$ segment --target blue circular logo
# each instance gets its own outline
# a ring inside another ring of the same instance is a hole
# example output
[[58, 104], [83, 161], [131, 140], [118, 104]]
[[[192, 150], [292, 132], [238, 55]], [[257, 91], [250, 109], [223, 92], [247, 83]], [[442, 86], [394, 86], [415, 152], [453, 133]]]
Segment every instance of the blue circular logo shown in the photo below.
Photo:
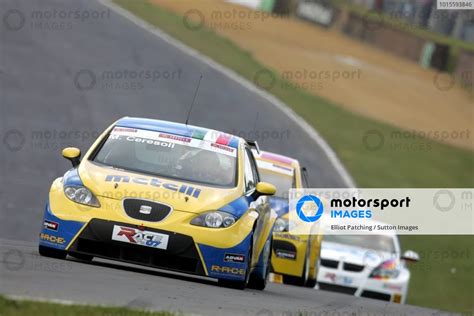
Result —
[[[296, 207], [297, 214], [302, 221], [311, 223], [312, 222], [316, 222], [323, 215], [323, 211], [324, 209], [323, 204], [319, 198], [313, 195], [306, 195], [304, 196], [298, 200]], [[303, 211], [303, 207], [306, 202], [314, 202], [318, 209], [314, 216], [306, 216], [304, 212]]]

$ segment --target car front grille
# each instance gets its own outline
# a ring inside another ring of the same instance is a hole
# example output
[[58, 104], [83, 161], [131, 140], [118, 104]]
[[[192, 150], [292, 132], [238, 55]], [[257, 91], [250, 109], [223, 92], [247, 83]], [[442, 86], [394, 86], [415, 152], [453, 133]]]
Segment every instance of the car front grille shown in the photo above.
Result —
[[361, 272], [364, 268], [364, 266], [362, 265], [354, 264], [345, 262], [343, 265], [343, 269], [347, 271], [356, 272]]
[[324, 267], [337, 269], [339, 262], [340, 261], [335, 260], [325, 259], [321, 258], [320, 262], [321, 266], [325, 266]]
[[170, 206], [160, 203], [144, 200], [138, 199], [128, 198], [123, 200], [123, 207], [125, 212], [129, 217], [143, 221], [154, 222], [158, 222], [163, 220], [169, 215], [172, 210]]
[[169, 235], [168, 246], [166, 250], [154, 248], [112, 240], [112, 233], [114, 225], [133, 227], [133, 225], [117, 222], [93, 219], [81, 233], [71, 246], [68, 252], [91, 255], [97, 257], [148, 266], [157, 268], [166, 269], [200, 275], [205, 275], [204, 269], [194, 242], [192, 237], [172, 232], [149, 228], [143, 228], [149, 231]]
[[331, 291], [341, 293], [353, 295], [356, 292], [357, 288], [344, 286], [326, 283], [319, 282], [318, 285], [321, 290]]
[[391, 299], [391, 295], [383, 293], [372, 291], [368, 291], [366, 290], [362, 292], [361, 297], [376, 299], [386, 301], [390, 301]]
[[274, 240], [273, 243], [273, 249], [277, 257], [284, 259], [296, 260], [297, 252], [296, 247], [291, 243], [286, 241], [278, 240]]

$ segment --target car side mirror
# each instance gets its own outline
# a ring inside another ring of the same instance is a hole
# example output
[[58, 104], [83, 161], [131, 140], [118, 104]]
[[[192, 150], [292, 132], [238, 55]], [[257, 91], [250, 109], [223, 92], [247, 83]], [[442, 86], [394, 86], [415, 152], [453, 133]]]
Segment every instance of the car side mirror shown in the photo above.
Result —
[[255, 197], [257, 198], [260, 196], [271, 196], [275, 194], [276, 192], [276, 187], [273, 185], [269, 183], [263, 182], [259, 182], [256, 186], [256, 187], [255, 191], [256, 195]]
[[71, 147], [63, 149], [62, 154], [62, 156], [68, 160], [72, 163], [73, 167], [77, 167], [80, 163], [80, 159], [81, 153], [80, 149], [74, 147]]
[[401, 258], [401, 259], [406, 261], [409, 262], [418, 262], [420, 259], [419, 255], [417, 252], [410, 250], [408, 250], [404, 252]]

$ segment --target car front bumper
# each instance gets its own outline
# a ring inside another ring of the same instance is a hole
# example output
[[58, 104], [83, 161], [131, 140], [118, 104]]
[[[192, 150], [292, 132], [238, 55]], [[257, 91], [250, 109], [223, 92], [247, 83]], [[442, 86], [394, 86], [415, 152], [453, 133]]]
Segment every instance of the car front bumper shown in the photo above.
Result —
[[[154, 223], [147, 223], [124, 217], [110, 216], [111, 210], [82, 208], [74, 211], [59, 209], [57, 204], [53, 212], [52, 205], [48, 202], [45, 209], [43, 221], [43, 227], [39, 235], [39, 244], [43, 246], [63, 250], [69, 253], [76, 253], [90, 255], [96, 257], [181, 272], [213, 278], [239, 281], [245, 279], [249, 249], [252, 238], [251, 224], [246, 219], [230, 228], [212, 231], [208, 228], [176, 223], [177, 222], [188, 222], [195, 215], [183, 212], [174, 212], [174, 218], [170, 218], [172, 224]], [[112, 238], [114, 227], [122, 227], [169, 236], [166, 249], [159, 249], [142, 245], [118, 241]], [[223, 239], [221, 235], [231, 235], [232, 238]], [[244, 260], [235, 260], [240, 256]], [[229, 255], [232, 255], [233, 260], [229, 260]], [[66, 201], [68, 208], [71, 202]], [[234, 233], [228, 231], [232, 229]]]
[[307, 247], [307, 239], [297, 236], [291, 235], [287, 233], [273, 233], [272, 265], [272, 269], [274, 273], [292, 276], [301, 277], [303, 272]]
[[320, 265], [317, 278], [319, 289], [338, 292], [357, 296], [387, 301], [397, 303], [404, 303], [406, 299], [408, 280], [399, 279], [387, 280], [382, 280], [369, 278], [369, 271], [353, 272], [325, 267]]

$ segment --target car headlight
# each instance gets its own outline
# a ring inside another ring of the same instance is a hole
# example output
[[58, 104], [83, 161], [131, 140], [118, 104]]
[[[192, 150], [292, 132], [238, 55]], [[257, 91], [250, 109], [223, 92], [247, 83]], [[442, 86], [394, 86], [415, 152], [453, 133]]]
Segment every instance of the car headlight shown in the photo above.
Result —
[[400, 273], [400, 270], [398, 265], [397, 264], [397, 260], [393, 259], [392, 260], [388, 260], [379, 265], [378, 267], [374, 269], [370, 275], [370, 278], [381, 279], [385, 280], [388, 279], [393, 279], [398, 277]]
[[71, 200], [77, 203], [89, 206], [96, 207], [100, 207], [100, 204], [98, 200], [90, 190], [83, 186], [65, 186], [64, 191], [65, 195]]
[[236, 221], [236, 217], [228, 213], [220, 211], [213, 211], [198, 216], [194, 218], [191, 222], [192, 225], [207, 227], [214, 228], [226, 228], [232, 226]]
[[273, 230], [275, 232], [283, 232], [288, 231], [288, 220], [282, 219], [283, 218], [278, 218], [275, 222]]

